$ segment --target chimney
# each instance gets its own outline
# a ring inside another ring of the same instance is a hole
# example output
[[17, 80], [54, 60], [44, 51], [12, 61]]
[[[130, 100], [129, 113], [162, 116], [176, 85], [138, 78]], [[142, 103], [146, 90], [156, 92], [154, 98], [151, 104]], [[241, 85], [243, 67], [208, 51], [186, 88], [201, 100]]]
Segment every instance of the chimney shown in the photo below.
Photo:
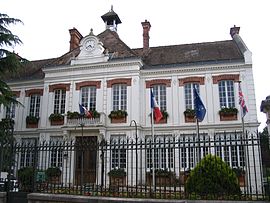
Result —
[[230, 34], [232, 38], [233, 38], [233, 37], [235, 34], [239, 34], [240, 28], [241, 27], [236, 27], [234, 24], [234, 27], [230, 28]]
[[149, 23], [146, 19], [145, 21], [141, 23], [143, 28], [143, 51], [147, 51], [149, 48], [149, 40], [150, 36], [149, 38], [149, 33], [151, 26], [150, 21]]
[[71, 51], [76, 48], [79, 47], [80, 40], [81, 40], [83, 36], [80, 33], [76, 28], [71, 29], [69, 30], [70, 36], [70, 50], [68, 51]]

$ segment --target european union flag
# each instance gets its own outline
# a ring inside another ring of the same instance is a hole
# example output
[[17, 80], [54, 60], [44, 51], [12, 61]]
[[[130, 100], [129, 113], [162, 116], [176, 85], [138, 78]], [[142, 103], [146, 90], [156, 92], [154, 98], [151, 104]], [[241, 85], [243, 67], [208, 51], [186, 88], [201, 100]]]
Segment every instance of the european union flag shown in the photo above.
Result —
[[199, 122], [203, 121], [204, 118], [206, 113], [206, 109], [199, 95], [198, 94], [197, 90], [194, 86], [193, 90], [194, 94], [194, 98], [195, 112], [196, 118], [197, 118]]

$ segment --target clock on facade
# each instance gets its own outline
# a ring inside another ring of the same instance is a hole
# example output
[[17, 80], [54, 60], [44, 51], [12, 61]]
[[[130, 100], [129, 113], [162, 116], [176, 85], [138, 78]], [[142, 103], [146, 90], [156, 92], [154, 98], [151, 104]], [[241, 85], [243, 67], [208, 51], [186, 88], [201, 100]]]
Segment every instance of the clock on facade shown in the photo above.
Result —
[[85, 49], [88, 51], [92, 51], [95, 47], [96, 44], [95, 41], [96, 40], [90, 39], [86, 41], [85, 44]]

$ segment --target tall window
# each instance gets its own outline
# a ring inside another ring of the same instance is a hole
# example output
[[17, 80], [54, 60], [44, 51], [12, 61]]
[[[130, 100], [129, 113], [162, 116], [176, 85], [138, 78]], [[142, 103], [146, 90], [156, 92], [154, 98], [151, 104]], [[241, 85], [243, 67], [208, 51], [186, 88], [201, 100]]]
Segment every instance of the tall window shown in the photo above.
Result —
[[54, 136], [56, 137], [51, 137], [50, 140], [51, 149], [50, 150], [51, 154], [50, 155], [50, 163], [51, 167], [60, 167], [62, 166], [63, 158], [63, 148], [61, 147], [62, 143], [63, 140], [61, 136]]
[[96, 110], [96, 86], [90, 86], [86, 87], [82, 87], [81, 90], [81, 104], [89, 110], [91, 111]]
[[125, 138], [125, 135], [117, 136], [119, 135], [112, 135], [111, 138], [111, 167], [114, 168], [121, 168], [125, 169], [126, 167], [126, 159], [127, 153], [124, 142]]
[[22, 141], [22, 147], [20, 161], [20, 166], [23, 167], [33, 167], [34, 165], [34, 159], [38, 157], [37, 153], [35, 158], [35, 150], [33, 150], [35, 146], [36, 140], [35, 138], [23, 138]]
[[199, 95], [200, 91], [199, 93], [199, 83], [187, 83], [184, 85], [185, 97], [185, 103], [186, 109], [194, 109], [194, 99], [193, 88], [195, 87], [197, 90]]
[[165, 111], [166, 111], [166, 85], [154, 85], [152, 87], [153, 89], [153, 93], [158, 104], [159, 104], [160, 110]]
[[125, 84], [116, 84], [112, 86], [113, 105], [113, 110], [127, 110], [127, 85]]
[[235, 107], [234, 87], [234, 81], [230, 80], [223, 80], [218, 83], [219, 91], [219, 95], [220, 107]]
[[65, 106], [66, 94], [66, 90], [62, 89], [56, 89], [54, 92], [54, 113], [64, 114], [65, 112]]
[[[157, 138], [156, 138], [155, 142], [151, 144], [147, 145], [147, 155], [146, 153], [147, 161], [147, 168], [150, 169], [151, 169], [153, 164], [152, 161], [152, 155], [153, 147], [154, 147], [154, 158], [155, 168], [168, 169], [173, 169], [174, 165], [174, 153], [172, 145], [172, 141], [170, 141], [171, 137], [169, 136], [162, 136]], [[150, 143], [150, 136], [148, 140]], [[152, 145], [154, 144], [156, 145], [155, 147]]]
[[30, 96], [30, 104], [29, 115], [32, 116], [39, 117], [40, 105], [40, 95], [38, 94], [34, 94]]
[[15, 118], [15, 105], [16, 104], [12, 103], [10, 105], [6, 107], [6, 118]]

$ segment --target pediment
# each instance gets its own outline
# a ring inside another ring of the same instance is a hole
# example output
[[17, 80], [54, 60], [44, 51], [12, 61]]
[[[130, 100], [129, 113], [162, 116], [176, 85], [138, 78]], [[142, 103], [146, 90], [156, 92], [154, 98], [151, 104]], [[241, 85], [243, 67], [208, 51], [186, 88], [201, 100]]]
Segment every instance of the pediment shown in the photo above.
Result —
[[103, 44], [99, 39], [99, 38], [95, 36], [90, 34], [82, 39], [80, 42], [79, 46], [80, 48], [80, 52], [76, 58], [71, 61], [71, 65], [84, 64], [88, 64], [95, 63], [104, 62], [108, 61], [109, 57], [105, 54], [104, 53], [105, 48], [104, 50]]

